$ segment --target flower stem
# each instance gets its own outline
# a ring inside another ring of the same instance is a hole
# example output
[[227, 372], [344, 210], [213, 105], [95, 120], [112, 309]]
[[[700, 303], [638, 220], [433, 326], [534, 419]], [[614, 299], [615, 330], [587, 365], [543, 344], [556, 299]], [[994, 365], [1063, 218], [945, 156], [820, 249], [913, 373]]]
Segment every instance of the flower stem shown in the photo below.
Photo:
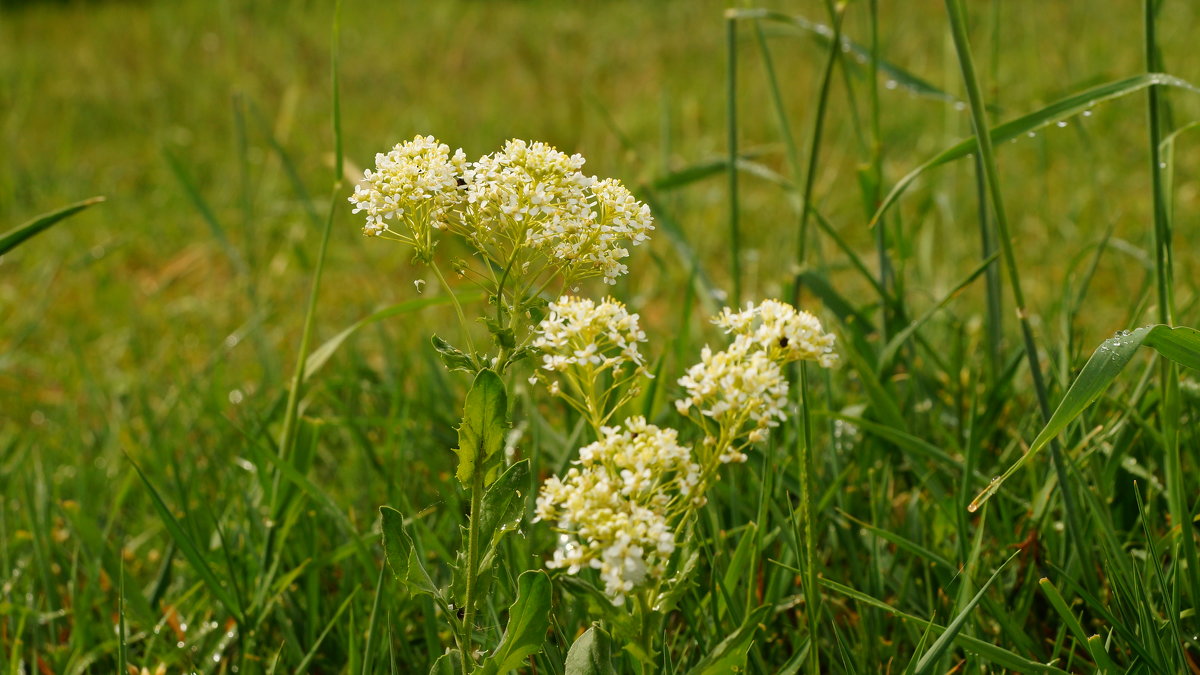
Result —
[[473, 474], [471, 486], [471, 497], [468, 527], [468, 541], [463, 628], [464, 633], [462, 661], [462, 674], [467, 675], [474, 667], [473, 647], [475, 614], [477, 599], [475, 594], [478, 577], [479, 540], [480, 536], [478, 523], [484, 489], [484, 473], [477, 468]]
[[807, 363], [801, 360], [800, 365], [800, 394], [802, 429], [802, 437], [799, 444], [799, 463], [801, 474], [800, 487], [801, 491], [800, 514], [803, 530], [805, 553], [802, 581], [806, 607], [806, 621], [809, 634], [808, 671], [811, 675], [820, 675], [820, 662], [818, 648], [817, 630], [820, 608], [820, 596], [817, 586], [816, 560], [814, 526], [816, 501], [813, 486], [812, 427], [809, 406], [809, 393]]
[[457, 314], [460, 325], [468, 348], [468, 352], [474, 362], [475, 356], [475, 350], [470, 335], [467, 322], [461, 305], [453, 289], [447, 282], [435, 261], [431, 261], [430, 265], [442, 286], [446, 291], [450, 297]]

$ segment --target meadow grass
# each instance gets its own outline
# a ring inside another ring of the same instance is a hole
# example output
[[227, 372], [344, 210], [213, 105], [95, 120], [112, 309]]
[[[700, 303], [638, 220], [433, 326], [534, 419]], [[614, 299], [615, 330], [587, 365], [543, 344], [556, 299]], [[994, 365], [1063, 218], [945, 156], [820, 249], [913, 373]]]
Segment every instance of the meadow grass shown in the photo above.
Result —
[[[454, 331], [454, 308], [400, 247], [362, 239], [343, 198], [374, 152], [423, 132], [479, 155], [511, 137], [546, 140], [589, 157], [588, 172], [619, 176], [655, 209], [657, 232], [613, 291], [641, 314], [661, 376], [637, 412], [670, 424], [676, 378], [719, 333], [706, 319], [723, 304], [777, 296], [819, 313], [839, 335], [840, 370], [795, 373], [805, 384], [791, 423], [718, 484], [696, 525], [698, 574], [665, 626], [661, 671], [724, 672], [707, 658], [731, 635], [748, 634], [748, 672], [1197, 672], [1200, 568], [1195, 562], [1197, 373], [1131, 345], [1129, 364], [1051, 439], [1042, 432], [1092, 352], [1117, 331], [1155, 323], [1197, 326], [1197, 159], [1188, 125], [1200, 115], [1197, 93], [1148, 71], [1200, 84], [1200, 59], [1190, 47], [1198, 10], [1186, 3], [768, 3], [728, 10], [722, 3], [410, 3], [392, 8], [349, 0], [341, 10], [341, 46], [330, 68], [332, 7], [203, 3], [29, 3], [0, 9], [0, 230], [96, 194], [108, 198], [0, 256], [0, 672], [106, 673], [126, 665], [178, 672], [424, 672], [451, 639], [432, 598], [405, 594], [383, 562], [378, 506], [402, 511], [420, 556], [452, 561], [470, 497], [454, 480], [455, 427], [470, 378], [444, 370], [427, 337]], [[563, 472], [585, 437], [579, 417], [515, 378], [508, 386], [522, 451], [538, 479]], [[480, 643], [497, 642], [521, 571], [540, 568], [555, 536], [529, 519], [499, 549], [504, 564], [479, 613]], [[530, 671], [562, 673], [568, 647], [591, 622], [585, 592], [556, 575], [551, 630]], [[967, 506], [1029, 448], [1041, 448], [977, 511]], [[995, 128], [990, 144], [961, 143], [977, 127]], [[638, 671], [635, 659], [617, 653], [617, 672]]]

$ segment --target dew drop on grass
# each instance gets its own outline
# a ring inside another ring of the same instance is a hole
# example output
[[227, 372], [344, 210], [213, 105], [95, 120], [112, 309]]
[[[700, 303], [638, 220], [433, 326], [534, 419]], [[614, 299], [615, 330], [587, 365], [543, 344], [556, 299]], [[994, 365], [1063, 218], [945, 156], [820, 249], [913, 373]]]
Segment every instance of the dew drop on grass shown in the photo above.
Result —
[[1087, 117], [1091, 117], [1093, 113], [1093, 111], [1089, 109], [1082, 111], [1082, 116]]
[[959, 101], [954, 104], [955, 111], [962, 111], [966, 109], [966, 105], [963, 101]]
[[177, 648], [182, 649], [185, 647], [185, 643], [183, 641], [179, 641], [175, 644]]
[[1060, 120], [1055, 124], [1060, 128], [1064, 128], [1068, 126], [1068, 122], [1064, 120]]
[[1035, 131], [1031, 131], [1026, 135], [1030, 138], [1034, 138], [1036, 137], [1036, 133]]
[[1167, 167], [1167, 163], [1165, 162], [1160, 162], [1159, 164], [1159, 168], [1162, 169], [1166, 169]]
[[244, 394], [238, 389], [234, 389], [229, 392], [228, 397], [229, 402], [234, 405], [237, 405], [243, 402], [244, 398]]
[[212, 654], [212, 659], [214, 663], [218, 663], [222, 660], [220, 654]]
[[898, 87], [898, 83], [894, 80], [889, 79], [885, 83], [885, 87], [890, 90], [894, 90]]

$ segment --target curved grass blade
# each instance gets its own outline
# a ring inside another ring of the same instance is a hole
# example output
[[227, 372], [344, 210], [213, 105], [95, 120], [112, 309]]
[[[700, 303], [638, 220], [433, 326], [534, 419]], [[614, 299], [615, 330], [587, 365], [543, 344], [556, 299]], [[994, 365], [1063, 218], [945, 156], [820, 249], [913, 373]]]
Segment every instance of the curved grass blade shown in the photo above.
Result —
[[220, 581], [197, 545], [184, 529], [138, 464], [126, 454], [127, 459], [134, 468], [149, 491], [154, 506], [168, 532], [197, 574], [201, 578], [212, 594], [240, 624], [245, 624], [241, 606]]
[[1042, 449], [1087, 407], [1103, 393], [1129, 362], [1140, 346], [1150, 347], [1166, 358], [1190, 368], [1200, 370], [1200, 331], [1186, 327], [1171, 327], [1159, 324], [1140, 328], [1108, 339], [1095, 351], [1076, 378], [1046, 425], [1031, 444], [1028, 451], [1000, 476], [994, 479], [967, 507], [973, 513], [994, 494], [1005, 481]]
[[[1098, 103], [1128, 95], [1154, 85], [1171, 86], [1200, 94], [1200, 88], [1182, 79], [1164, 73], [1148, 73], [1097, 86], [1064, 98], [1036, 111], [992, 128], [990, 132], [993, 143], [1009, 140], [1080, 113]], [[937, 154], [900, 179], [880, 204], [870, 222], [870, 226], [875, 226], [886, 211], [917, 178], [930, 169], [976, 152], [978, 143], [974, 135]]]
[[[319, 346], [310, 353], [305, 361], [302, 381], [306, 381], [321, 368], [348, 338], [363, 327], [387, 318], [416, 311], [433, 306], [448, 304], [453, 301], [450, 296], [437, 296], [406, 301], [378, 311], [355, 322]], [[460, 302], [475, 302], [483, 299], [483, 293], [461, 296]]]
[[96, 196], [45, 214], [40, 215], [0, 236], [0, 257], [25, 241], [47, 229], [60, 221], [77, 213], [91, 206], [107, 200], [104, 196]]
[[[995, 644], [972, 636], [960, 633], [955, 636], [954, 641], [965, 650], [987, 659], [992, 663], [1020, 673], [1046, 672], [1061, 675], [1067, 675], [1066, 671], [1051, 665], [1036, 662]], [[850, 587], [822, 577], [819, 582], [828, 589], [880, 610], [915, 623], [926, 624], [926, 620], [898, 609], [884, 602]], [[946, 629], [933, 622], [932, 627], [934, 631], [941, 631]]]
[[1000, 565], [987, 581], [951, 622], [917, 664], [915, 671], [916, 675], [925, 675], [932, 672], [941, 656], [949, 649], [952, 643], [963, 627], [970, 614], [983, 597], [987, 590], [1010, 561], [1021, 553], [1018, 552], [1009, 557], [1004, 563]]
[[[764, 20], [782, 24], [812, 35], [823, 46], [828, 46], [834, 38], [834, 30], [828, 26], [811, 21], [801, 16], [763, 9], [729, 9], [726, 15], [730, 18]], [[959, 102], [958, 98], [938, 88], [929, 82], [889, 61], [880, 59], [877, 63], [879, 72], [884, 73], [888, 79], [897, 85], [918, 95], [951, 103]], [[843, 61], [848, 65], [857, 60], [869, 61], [873, 56], [870, 49], [842, 35], [840, 42], [841, 47], [854, 55], [855, 59]]]

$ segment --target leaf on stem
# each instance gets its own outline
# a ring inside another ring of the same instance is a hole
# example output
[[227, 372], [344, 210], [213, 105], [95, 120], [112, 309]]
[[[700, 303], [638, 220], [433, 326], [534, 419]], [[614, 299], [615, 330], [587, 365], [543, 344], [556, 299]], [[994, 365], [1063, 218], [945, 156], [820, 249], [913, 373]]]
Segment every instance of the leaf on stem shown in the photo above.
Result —
[[498, 647], [484, 662], [482, 669], [483, 675], [492, 675], [517, 669], [527, 657], [540, 650], [549, 628], [549, 613], [551, 605], [551, 586], [549, 576], [541, 570], [531, 570], [523, 573], [518, 579], [517, 597], [509, 609], [508, 625]]
[[458, 430], [459, 446], [455, 450], [459, 460], [456, 475], [464, 487], [469, 489], [476, 471], [484, 471], [484, 484], [488, 484], [488, 478], [494, 469], [494, 461], [499, 459], [508, 425], [507, 418], [507, 395], [502, 379], [490, 369], [484, 369], [478, 373], [466, 398], [463, 420]]

